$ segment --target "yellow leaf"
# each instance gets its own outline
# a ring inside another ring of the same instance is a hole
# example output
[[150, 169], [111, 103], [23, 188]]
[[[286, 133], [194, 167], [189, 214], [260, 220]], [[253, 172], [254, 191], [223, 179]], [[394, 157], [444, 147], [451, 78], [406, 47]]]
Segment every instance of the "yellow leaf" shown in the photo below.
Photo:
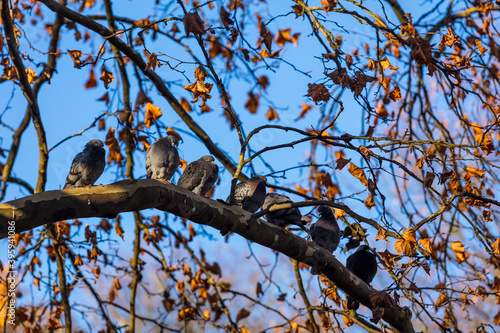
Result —
[[145, 116], [144, 123], [147, 128], [151, 128], [150, 127], [155, 121], [161, 117], [162, 113], [161, 109], [152, 104], [153, 103], [148, 102], [145, 107], [146, 111]]
[[204, 318], [205, 320], [209, 320], [210, 318], [210, 313], [207, 308], [206, 310], [205, 308], [204, 314]]

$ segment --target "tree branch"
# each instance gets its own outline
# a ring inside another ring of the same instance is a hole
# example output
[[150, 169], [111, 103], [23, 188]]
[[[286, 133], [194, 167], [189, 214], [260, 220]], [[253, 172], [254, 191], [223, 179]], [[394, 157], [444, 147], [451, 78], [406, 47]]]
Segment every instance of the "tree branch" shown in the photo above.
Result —
[[115, 34], [107, 28], [88, 18], [52, 0], [36, 0], [46, 5], [51, 10], [58, 14], [62, 15], [66, 18], [78, 23], [95, 32], [102, 36], [107, 41], [114, 46], [129, 58], [151, 81], [157, 89], [160, 95], [164, 97], [173, 109], [185, 123], [198, 137], [205, 145], [210, 152], [221, 162], [228, 171], [232, 174], [236, 171], [236, 167], [231, 161], [214, 143], [209, 136], [193, 119], [183, 108], [164, 83], [162, 78], [153, 71], [147, 68], [146, 63], [140, 55], [125, 43]]
[[[293, 259], [315, 266], [342, 290], [371, 309], [370, 296], [377, 291], [366, 284], [347, 270], [337, 259], [326, 250], [293, 234], [285, 229], [255, 218], [237, 206], [232, 206], [200, 196], [174, 185], [151, 179], [143, 180], [125, 180], [109, 185], [49, 191], [0, 204], [0, 239], [7, 236], [7, 221], [16, 220], [16, 232], [23, 232], [44, 224], [68, 219], [90, 217], [113, 217], [122, 212], [137, 211], [149, 208], [155, 208], [222, 231], [232, 231], [249, 240], [279, 252]], [[383, 319], [400, 332], [414, 332], [410, 317], [397, 307], [385, 309]]]

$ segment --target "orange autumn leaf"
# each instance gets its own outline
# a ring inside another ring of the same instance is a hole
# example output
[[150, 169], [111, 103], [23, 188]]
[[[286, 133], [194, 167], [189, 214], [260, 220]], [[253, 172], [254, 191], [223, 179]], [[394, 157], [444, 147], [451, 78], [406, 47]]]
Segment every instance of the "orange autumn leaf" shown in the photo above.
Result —
[[385, 118], [389, 116], [389, 115], [384, 105], [385, 104], [380, 103], [376, 112], [378, 116]]
[[122, 239], [124, 238], [123, 233], [124, 235], [124, 231], [119, 222], [118, 219], [117, 219], [115, 223], [115, 230], [116, 234], [122, 238]]
[[465, 252], [466, 251], [464, 247], [461, 242], [457, 241], [454, 242], [450, 242], [451, 248], [457, 257], [457, 262], [460, 263], [464, 262], [469, 256], [471, 255]]
[[248, 98], [245, 104], [245, 108], [247, 108], [252, 114], [256, 114], [259, 106], [259, 102], [260, 96], [259, 94], [252, 94], [254, 93], [250, 91], [248, 94]]
[[468, 166], [467, 168], [466, 166], [466, 174], [468, 174], [470, 175], [469, 179], [470, 178], [473, 176], [477, 177], [478, 179], [483, 178], [486, 172], [486, 170], [483, 170], [476, 168]]
[[31, 84], [35, 82], [34, 78], [35, 79], [37, 75], [35, 71], [29, 67], [25, 69], [25, 73], [26, 72], [28, 78], [28, 82]]
[[270, 121], [275, 120], [279, 120], [279, 117], [275, 109], [271, 107], [269, 107], [268, 112], [266, 114], [266, 118]]
[[155, 53], [151, 53], [148, 58], [148, 61], [146, 66], [146, 70], [152, 69], [154, 71], [156, 68], [156, 66], [160, 67], [160, 64]]
[[305, 117], [305, 116], [312, 108], [312, 106], [310, 104], [302, 103], [301, 108], [302, 106], [302, 110], [299, 116], [296, 120], [300, 119]]
[[481, 45], [481, 41], [478, 39], [476, 39], [475, 42], [476, 47], [477, 47], [481, 54], [482, 56], [488, 49], [484, 47]]
[[102, 74], [100, 78], [100, 80], [104, 82], [105, 87], [107, 90], [109, 83], [111, 83], [114, 79], [114, 78], [113, 74], [106, 69], [107, 68], [103, 66], [102, 70]]
[[121, 153], [118, 141], [115, 137], [115, 132], [114, 128], [109, 128], [106, 138], [105, 144], [108, 146], [109, 152], [107, 161], [108, 165], [112, 162], [118, 163], [119, 166], [121, 166], [123, 161], [124, 157]]
[[379, 63], [380, 63], [382, 70], [385, 70], [387, 68], [394, 70], [396, 70], [400, 67], [396, 67], [392, 66], [387, 58], [388, 57], [383, 57], [385, 58], [381, 59]]
[[427, 238], [423, 238], [419, 239], [419, 242], [425, 250], [426, 250], [430, 253], [433, 254], [433, 246], [431, 241]]
[[387, 230], [383, 228], [379, 228], [377, 234], [375, 238], [376, 241], [381, 240], [386, 240], [386, 242], [390, 242], [389, 241], [387, 238], [387, 234], [386, 236]]
[[307, 195], [308, 191], [309, 190], [305, 189], [299, 185], [298, 184], [295, 188], [295, 190], [302, 194]]
[[371, 70], [375, 70], [377, 64], [375, 60], [371, 59], [369, 59], [368, 69]]
[[167, 126], [167, 135], [171, 135], [176, 137], [178, 141], [183, 141], [183, 140], [179, 133], [169, 126], [168, 128]]
[[191, 112], [192, 110], [191, 104], [183, 97], [179, 100], [179, 102], [180, 104], [186, 112]]
[[82, 64], [80, 58], [83, 54], [78, 50], [68, 50], [68, 52], [74, 62], [74, 67], [77, 68], [81, 68]]
[[384, 77], [379, 77], [379, 80], [382, 85], [385, 88], [383, 89], [388, 89], [388, 86], [391, 80], [391, 78], [386, 78], [388, 77], [382, 78]]
[[334, 212], [336, 219], [340, 218], [341, 217], [346, 216], [346, 212], [344, 210], [335, 208]]
[[365, 208], [366, 206], [369, 210], [370, 209], [375, 206], [375, 201], [374, 203], [373, 195], [371, 193], [367, 196], [369, 197], [365, 200]]
[[261, 52], [257, 53], [261, 56], [262, 59], [267, 58], [272, 58], [279, 57], [279, 52], [280, 54], [281, 49], [278, 50], [271, 53], [268, 52], [266, 48], [263, 47]]
[[187, 161], [181, 158], [179, 158], [180, 163], [179, 164], [179, 165], [182, 169], [183, 173], [186, 168], [187, 166]]
[[356, 178], [360, 180], [360, 181], [363, 185], [368, 186], [368, 182], [364, 172], [363, 169], [360, 168], [351, 162], [350, 161], [348, 169], [351, 174]]
[[389, 97], [391, 100], [396, 101], [401, 100], [402, 98], [399, 86], [396, 85], [395, 89], [391, 92], [390, 91]]
[[93, 70], [90, 70], [90, 74], [88, 79], [84, 86], [85, 89], [89, 89], [97, 86], [97, 81], [96, 76]]
[[493, 251], [494, 249], [494, 254], [499, 255], [500, 255], [500, 238], [497, 238], [495, 242], [492, 245]]
[[148, 128], [157, 120], [161, 117], [162, 113], [161, 109], [152, 104], [153, 103], [147, 102], [145, 108], [146, 112], [145, 114], [144, 125]]
[[394, 243], [394, 247], [399, 254], [403, 254], [407, 256], [415, 256], [416, 254], [414, 244], [404, 239], [399, 239]]
[[148, 140], [147, 137], [148, 136], [138, 136], [137, 139], [137, 141], [143, 143], [143, 147], [141, 151], [146, 151], [151, 145]]
[[407, 241], [412, 243], [416, 243], [416, 237], [414, 229], [411, 227], [403, 231], [403, 238]]

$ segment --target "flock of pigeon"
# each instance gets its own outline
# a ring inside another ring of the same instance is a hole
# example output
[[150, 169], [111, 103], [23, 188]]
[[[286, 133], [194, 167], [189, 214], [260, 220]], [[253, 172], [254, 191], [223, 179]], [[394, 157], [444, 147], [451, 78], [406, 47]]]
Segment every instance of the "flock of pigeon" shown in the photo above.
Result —
[[[321, 217], [307, 229], [303, 224], [300, 210], [296, 207], [274, 210], [265, 215], [266, 220], [270, 223], [284, 228], [290, 225], [296, 225], [308, 233], [308, 239], [332, 253], [336, 250], [340, 242], [341, 232], [331, 208], [327, 206], [321, 206], [317, 209]], [[93, 185], [103, 172], [105, 165], [105, 151], [101, 140], [94, 139], [88, 142], [83, 151], [77, 154], [73, 161], [63, 189], [89, 186]], [[260, 207], [263, 211], [277, 204], [294, 203], [289, 197], [274, 192], [266, 194], [267, 179], [263, 176], [257, 175], [236, 185], [233, 200], [228, 197], [225, 202], [240, 206], [244, 210], [254, 214]], [[146, 172], [147, 178], [158, 179], [169, 181], [179, 166], [180, 161], [177, 149], [178, 141], [175, 136], [168, 135], [154, 143], [146, 152]], [[218, 179], [218, 168], [212, 155], [206, 155], [188, 165], [179, 179], [177, 185], [199, 195], [205, 195], [212, 187]], [[372, 281], [377, 271], [377, 264], [375, 256], [365, 244], [358, 248], [356, 252], [347, 258], [346, 268], [368, 284]], [[347, 308], [355, 310], [359, 308], [359, 304], [355, 299], [347, 297]], [[312, 267], [311, 274], [319, 274], [317, 267]]]

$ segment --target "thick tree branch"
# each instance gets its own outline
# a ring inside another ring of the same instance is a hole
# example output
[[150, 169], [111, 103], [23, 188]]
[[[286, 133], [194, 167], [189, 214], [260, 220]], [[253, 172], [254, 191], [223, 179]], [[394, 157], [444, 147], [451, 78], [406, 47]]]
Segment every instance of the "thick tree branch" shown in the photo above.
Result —
[[[284, 229], [255, 218], [249, 213], [242, 210], [237, 206], [232, 206], [200, 196], [174, 185], [151, 179], [143, 180], [125, 180], [110, 185], [50, 191], [0, 204], [0, 238], [7, 237], [7, 221], [12, 220], [16, 221], [16, 232], [26, 231], [47, 223], [74, 218], [95, 217], [113, 217], [120, 213], [155, 208], [222, 231], [232, 231], [251, 241], [280, 252], [289, 257], [312, 266], [318, 266], [323, 273], [342, 290], [359, 300], [363, 304], [371, 309], [370, 296], [376, 291], [351, 273], [333, 256], [324, 249], [297, 236]], [[414, 332], [410, 317], [398, 307], [385, 309], [383, 319], [400, 332]]]

